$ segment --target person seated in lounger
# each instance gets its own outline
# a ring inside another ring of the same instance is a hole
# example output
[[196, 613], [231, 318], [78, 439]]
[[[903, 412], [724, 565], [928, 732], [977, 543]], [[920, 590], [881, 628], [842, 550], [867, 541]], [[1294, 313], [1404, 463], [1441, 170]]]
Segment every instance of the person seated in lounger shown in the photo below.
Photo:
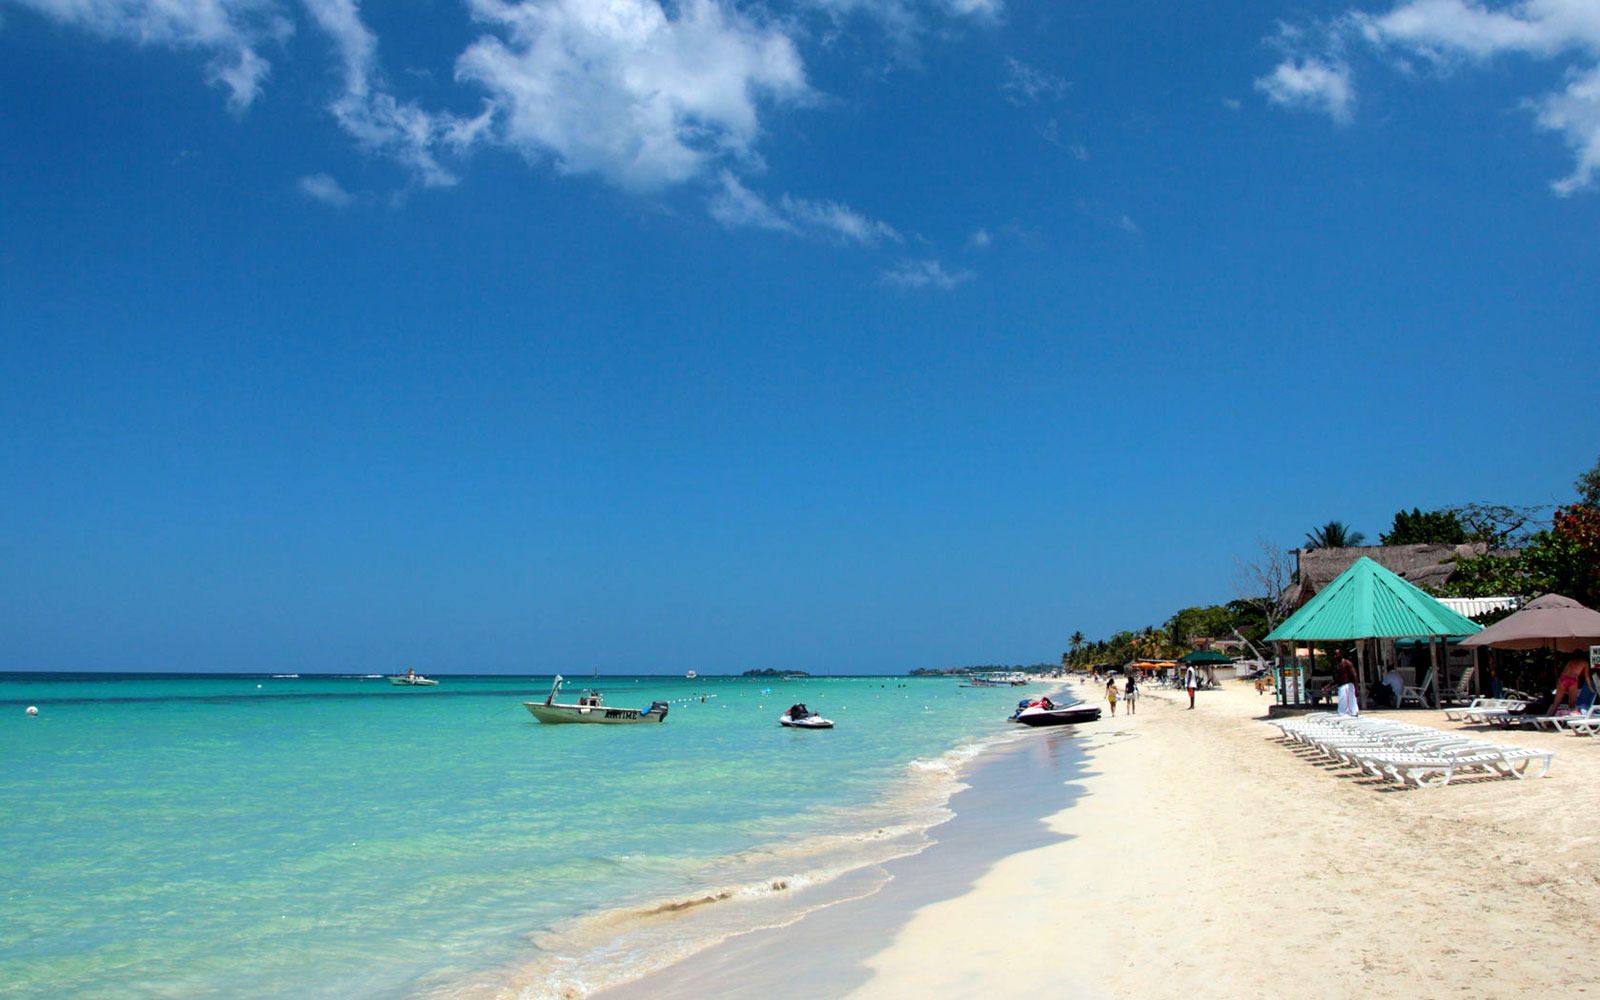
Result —
[[1382, 677], [1382, 682], [1392, 693], [1392, 706], [1399, 706], [1404, 687], [1404, 679], [1395, 666], [1391, 663]]
[[1592, 686], [1588, 661], [1583, 656], [1575, 654], [1568, 659], [1558, 679], [1554, 700], [1548, 714], [1559, 714], [1564, 703], [1569, 706], [1569, 711], [1576, 711], [1579, 692], [1581, 687]]

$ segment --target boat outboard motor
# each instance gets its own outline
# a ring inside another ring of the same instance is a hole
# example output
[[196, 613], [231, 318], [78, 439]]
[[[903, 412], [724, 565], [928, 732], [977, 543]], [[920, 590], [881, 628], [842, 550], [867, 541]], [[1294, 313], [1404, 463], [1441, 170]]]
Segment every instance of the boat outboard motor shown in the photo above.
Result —
[[649, 710], [644, 714], [658, 714], [663, 720], [669, 711], [669, 706], [668, 702], [658, 700], [653, 702]]

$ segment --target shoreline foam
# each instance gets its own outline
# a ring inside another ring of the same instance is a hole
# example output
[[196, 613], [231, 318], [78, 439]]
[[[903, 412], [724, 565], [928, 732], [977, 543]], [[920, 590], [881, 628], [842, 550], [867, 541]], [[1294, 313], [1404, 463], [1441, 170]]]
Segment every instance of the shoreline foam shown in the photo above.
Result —
[[[748, 929], [654, 971], [592, 995], [595, 1000], [675, 1000], [715, 995], [721, 998], [769, 998], [773, 982], [789, 979], [803, 967], [808, 995], [838, 996], [866, 981], [865, 959], [888, 943], [895, 927], [915, 908], [961, 893], [998, 858], [1056, 841], [1041, 819], [1073, 801], [1071, 783], [1085, 766], [1078, 736], [1068, 729], [1018, 730], [1015, 737], [979, 756], [950, 801], [951, 819], [930, 831], [930, 842], [920, 850], [881, 863], [871, 890], [810, 909], [780, 926]], [[1032, 794], [1045, 774], [1051, 793], [1045, 797]]]

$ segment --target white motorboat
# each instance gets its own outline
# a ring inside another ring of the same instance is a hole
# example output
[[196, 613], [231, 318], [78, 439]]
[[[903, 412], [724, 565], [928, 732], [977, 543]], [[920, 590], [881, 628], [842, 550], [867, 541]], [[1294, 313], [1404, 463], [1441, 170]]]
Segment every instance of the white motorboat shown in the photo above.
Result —
[[791, 728], [814, 729], [830, 729], [834, 727], [834, 722], [824, 718], [806, 708], [805, 704], [801, 703], [791, 707], [779, 720], [781, 726]]
[[668, 712], [668, 703], [656, 700], [648, 710], [626, 709], [605, 706], [599, 692], [587, 689], [580, 694], [576, 704], [565, 704], [556, 702], [564, 677], [556, 675], [549, 694], [543, 702], [522, 702], [524, 706], [539, 722], [549, 724], [566, 723], [631, 724], [664, 722]]
[[414, 686], [418, 687], [429, 686], [437, 686], [437, 681], [418, 674], [412, 669], [408, 669], [406, 673], [389, 677], [388, 679], [391, 684], [397, 686]]

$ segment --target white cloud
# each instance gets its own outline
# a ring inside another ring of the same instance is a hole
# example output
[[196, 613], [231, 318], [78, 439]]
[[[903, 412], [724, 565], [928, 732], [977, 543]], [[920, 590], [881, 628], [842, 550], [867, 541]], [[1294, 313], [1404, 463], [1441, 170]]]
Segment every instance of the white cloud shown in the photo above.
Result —
[[[1600, 4], [1592, 0], [1526, 0], [1494, 6], [1461, 0], [1407, 0], [1380, 14], [1353, 10], [1313, 34], [1292, 27], [1280, 31], [1279, 40], [1291, 56], [1256, 84], [1275, 102], [1289, 106], [1318, 107], [1339, 120], [1341, 104], [1348, 113], [1350, 88], [1349, 71], [1339, 56], [1354, 42], [1394, 58], [1399, 69], [1408, 70], [1414, 57], [1445, 71], [1463, 63], [1482, 63], [1510, 53], [1557, 65], [1564, 81], [1560, 88], [1520, 103], [1533, 112], [1538, 127], [1560, 133], [1576, 157], [1573, 172], [1550, 186], [1563, 197], [1590, 186], [1600, 165]], [[1315, 67], [1332, 68], [1343, 80], [1318, 78]]]
[[800, 199], [784, 194], [780, 203], [785, 214], [802, 228], [834, 237], [849, 242], [872, 245], [884, 240], [896, 242], [901, 240], [900, 234], [889, 224], [867, 218], [849, 207], [835, 202]]
[[1481, 59], [1512, 50], [1547, 57], [1574, 46], [1592, 47], [1600, 42], [1600, 7], [1584, 0], [1531, 0], [1496, 10], [1461, 0], [1413, 0], [1379, 16], [1352, 12], [1351, 21], [1368, 41], [1406, 46], [1422, 55], [1441, 57], [1454, 55]]
[[340, 185], [338, 181], [326, 173], [321, 173], [302, 177], [298, 183], [298, 187], [302, 193], [314, 200], [336, 207], [345, 207], [353, 202], [354, 197]]
[[945, 0], [945, 5], [950, 12], [957, 15], [982, 19], [995, 19], [1000, 17], [1004, 10], [1004, 4], [999, 0]]
[[849, 207], [835, 202], [804, 199], [784, 194], [775, 206], [748, 188], [730, 171], [725, 170], [719, 175], [717, 187], [707, 199], [708, 210], [712, 217], [729, 228], [752, 228], [783, 232], [810, 238], [872, 246], [885, 241], [902, 242], [902, 236], [889, 224], [869, 218]]
[[256, 51], [259, 47], [280, 43], [292, 34], [292, 26], [273, 0], [14, 0], [52, 19], [109, 39], [121, 39], [143, 44], [201, 51], [210, 55], [206, 70], [207, 81], [227, 89], [229, 107], [241, 113], [255, 101], [270, 70], [270, 63]]
[[752, 228], [795, 233], [797, 229], [793, 223], [783, 217], [758, 195], [748, 189], [730, 171], [723, 171], [719, 176], [720, 186], [707, 200], [708, 210], [712, 217], [728, 228]]
[[992, 246], [995, 238], [985, 229], [981, 228], [971, 233], [966, 242], [966, 249], [974, 251], [985, 250]]
[[1291, 59], [1279, 64], [1272, 73], [1255, 81], [1255, 87], [1264, 93], [1272, 103], [1295, 109], [1326, 112], [1336, 123], [1349, 121], [1354, 98], [1348, 67], [1340, 63], [1330, 63], [1314, 58], [1300, 60]]
[[650, 190], [700, 177], [718, 159], [751, 160], [760, 133], [759, 100], [798, 101], [810, 95], [801, 60], [791, 39], [776, 29], [758, 26], [738, 12], [708, 0], [685, 0], [671, 19], [654, 0], [554, 0], [505, 3], [500, 0], [468, 0], [476, 17], [504, 29], [505, 35], [480, 37], [457, 60], [457, 77], [485, 85], [497, 103], [496, 135], [534, 161], [550, 158], [566, 173], [595, 173], [627, 189]]
[[976, 272], [964, 269], [947, 272], [940, 261], [933, 259], [903, 260], [881, 274], [880, 281], [884, 284], [909, 289], [934, 288], [944, 290], [951, 289], [973, 278]]
[[1066, 80], [1054, 74], [1030, 66], [1012, 57], [1006, 59], [1007, 77], [1001, 86], [1001, 91], [1009, 102], [1020, 105], [1037, 103], [1041, 101], [1056, 101], [1064, 97], [1069, 87]]
[[463, 119], [445, 112], [429, 112], [412, 103], [402, 103], [383, 88], [377, 58], [377, 40], [361, 19], [354, 0], [303, 0], [309, 15], [335, 46], [342, 73], [342, 90], [327, 107], [342, 129], [362, 146], [374, 152], [390, 155], [409, 168], [425, 186], [443, 186], [455, 183], [455, 176], [439, 164], [436, 154], [440, 148], [463, 149], [484, 134], [489, 124], [492, 106], [474, 119]]
[[1600, 164], [1600, 67], [1572, 75], [1568, 86], [1561, 92], [1548, 95], [1536, 103], [1538, 124], [1544, 128], [1562, 133], [1575, 152], [1577, 160], [1574, 171], [1565, 178], [1552, 182], [1552, 190], [1564, 197], [1590, 185]]

